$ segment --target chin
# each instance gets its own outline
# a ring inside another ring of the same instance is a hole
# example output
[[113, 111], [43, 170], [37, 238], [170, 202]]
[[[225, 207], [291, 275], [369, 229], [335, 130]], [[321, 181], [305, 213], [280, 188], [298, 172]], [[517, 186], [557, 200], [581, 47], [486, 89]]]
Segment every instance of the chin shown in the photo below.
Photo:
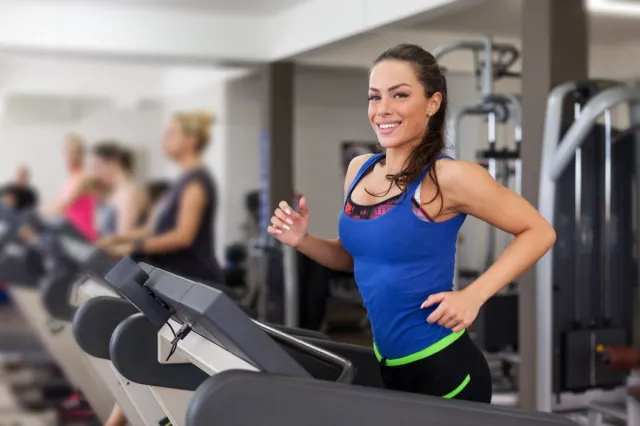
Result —
[[382, 136], [379, 136], [378, 139], [379, 144], [385, 149], [389, 149], [398, 148], [403, 146], [407, 144], [407, 143], [406, 139], [402, 138], [395, 137], [391, 138]]

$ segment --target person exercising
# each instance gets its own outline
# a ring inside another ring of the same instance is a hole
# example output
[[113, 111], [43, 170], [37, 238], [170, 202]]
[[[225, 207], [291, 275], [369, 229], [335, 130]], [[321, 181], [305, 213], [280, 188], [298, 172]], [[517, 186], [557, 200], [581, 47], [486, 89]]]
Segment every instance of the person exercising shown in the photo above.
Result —
[[207, 113], [191, 112], [176, 113], [166, 131], [163, 146], [165, 154], [177, 164], [181, 171], [180, 175], [163, 198], [161, 208], [154, 217], [150, 227], [142, 227], [101, 240], [98, 245], [117, 256], [132, 255], [154, 266], [202, 283], [216, 285], [223, 282], [223, 275], [215, 254], [214, 235], [215, 216], [217, 204], [217, 190], [212, 176], [203, 162], [202, 157], [210, 138], [210, 129], [213, 123], [213, 117]]
[[47, 215], [66, 218], [88, 241], [97, 241], [98, 233], [96, 225], [96, 214], [97, 204], [93, 186], [93, 181], [87, 174], [85, 170], [85, 157], [86, 149], [84, 139], [79, 135], [73, 133], [66, 136], [65, 141], [65, 156], [68, 172], [67, 179], [59, 194], [57, 203], [43, 212]]
[[[487, 300], [529, 268], [551, 248], [555, 241], [555, 231], [526, 200], [498, 183], [479, 164], [455, 160], [445, 156], [445, 122], [448, 102], [446, 80], [433, 55], [416, 45], [402, 44], [388, 49], [376, 59], [369, 73], [368, 110], [369, 121], [385, 153], [360, 155], [350, 162], [345, 181], [345, 199], [338, 223], [339, 239], [322, 239], [308, 232], [310, 211], [305, 197], [296, 212], [285, 202], [280, 202], [268, 228], [269, 234], [330, 269], [353, 272], [371, 323], [375, 353], [379, 361], [384, 387], [394, 390], [489, 403], [492, 396], [491, 376], [487, 361], [466, 332]], [[493, 266], [463, 290], [453, 290], [453, 283], [457, 235], [468, 214], [516, 236]]]
[[94, 158], [93, 170], [98, 183], [107, 189], [108, 194], [103, 203], [105, 211], [100, 228], [101, 235], [112, 235], [130, 231], [140, 226], [147, 206], [147, 195], [145, 189], [133, 180], [133, 155], [129, 150], [112, 141], [106, 141], [97, 144], [92, 150]]

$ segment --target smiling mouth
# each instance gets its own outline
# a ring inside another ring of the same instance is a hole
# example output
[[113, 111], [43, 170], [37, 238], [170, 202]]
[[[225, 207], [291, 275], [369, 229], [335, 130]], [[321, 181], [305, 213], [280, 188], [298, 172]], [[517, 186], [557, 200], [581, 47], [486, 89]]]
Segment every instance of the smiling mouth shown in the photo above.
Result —
[[384, 135], [388, 135], [392, 133], [400, 126], [401, 122], [393, 122], [391, 123], [383, 123], [377, 124], [380, 133]]

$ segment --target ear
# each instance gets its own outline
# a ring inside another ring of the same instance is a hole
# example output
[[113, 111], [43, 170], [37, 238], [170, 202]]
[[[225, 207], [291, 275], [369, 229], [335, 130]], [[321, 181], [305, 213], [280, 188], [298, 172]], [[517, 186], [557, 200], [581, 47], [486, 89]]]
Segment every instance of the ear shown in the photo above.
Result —
[[427, 110], [428, 116], [432, 116], [436, 114], [440, 108], [442, 100], [442, 94], [439, 92], [435, 92], [428, 100], [428, 106]]

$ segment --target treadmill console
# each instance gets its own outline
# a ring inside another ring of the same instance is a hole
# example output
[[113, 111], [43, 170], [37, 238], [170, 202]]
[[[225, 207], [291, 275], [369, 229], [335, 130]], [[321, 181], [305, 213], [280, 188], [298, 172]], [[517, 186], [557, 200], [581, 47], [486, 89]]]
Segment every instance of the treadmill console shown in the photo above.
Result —
[[[176, 340], [191, 332], [197, 333], [264, 372], [303, 377], [310, 377], [309, 373], [296, 361], [234, 302], [223, 292], [213, 287], [196, 282], [144, 264], [139, 265], [129, 258], [124, 258], [107, 274], [106, 279], [125, 297], [160, 328], [170, 317], [184, 325], [177, 333]], [[180, 334], [186, 330], [185, 335]]]

